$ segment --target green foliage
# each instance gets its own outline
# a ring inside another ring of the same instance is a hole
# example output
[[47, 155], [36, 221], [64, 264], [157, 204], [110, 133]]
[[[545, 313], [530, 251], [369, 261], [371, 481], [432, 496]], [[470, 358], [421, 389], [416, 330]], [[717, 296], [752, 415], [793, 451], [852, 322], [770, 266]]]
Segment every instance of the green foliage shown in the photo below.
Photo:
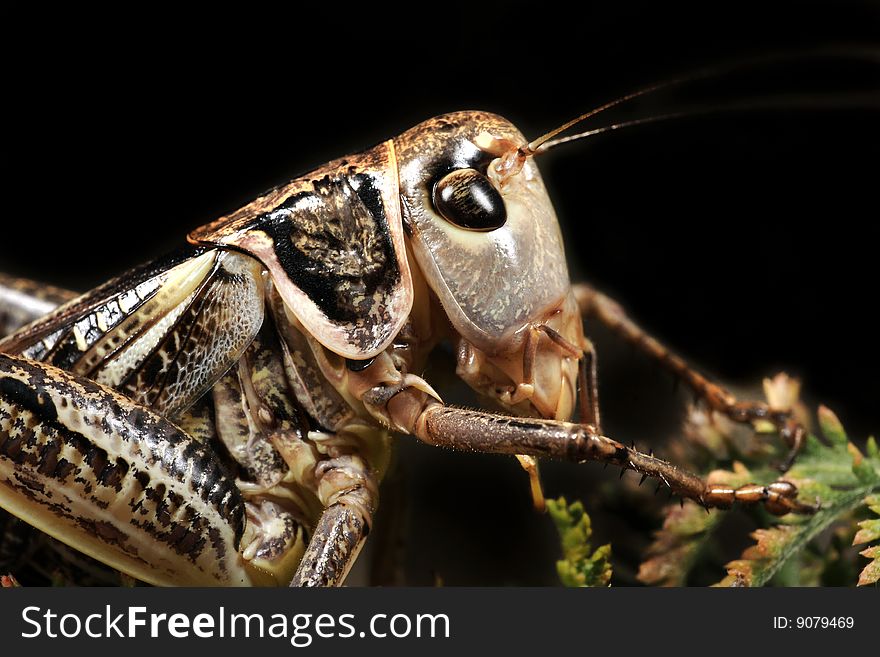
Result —
[[820, 509], [811, 516], [788, 516], [775, 526], [753, 532], [756, 543], [745, 550], [741, 558], [728, 564], [728, 576], [719, 583], [725, 585], [737, 583], [752, 586], [765, 585], [793, 558], [799, 555], [810, 542], [837, 521], [846, 519], [852, 512], [865, 504], [865, 498], [875, 491], [880, 491], [880, 459], [875, 455], [864, 456], [849, 440], [837, 417], [828, 408], [820, 407], [818, 415], [822, 432], [830, 444], [826, 446], [811, 435], [796, 463], [785, 476], [799, 487], [801, 497], [806, 500], [815, 499]]
[[558, 530], [564, 559], [557, 561], [557, 571], [563, 585], [571, 587], [600, 586], [608, 586], [613, 571], [610, 562], [611, 546], [606, 544], [593, 551], [589, 542], [592, 534], [590, 519], [581, 502], [577, 501], [569, 505], [563, 496], [558, 499], [547, 501], [547, 508]]
[[[849, 439], [835, 414], [821, 406], [818, 413], [819, 425], [828, 445], [810, 435], [792, 468], [782, 477], [798, 486], [800, 500], [819, 506], [815, 515], [788, 515], [778, 519], [759, 509], [750, 514], [761, 526], [750, 534], [755, 541], [739, 558], [727, 564], [727, 576], [717, 584], [721, 586], [759, 586], [770, 584], [785, 586], [854, 585], [858, 569], [849, 546], [880, 540], [880, 518], [871, 518], [855, 524], [867, 507], [880, 516], [880, 450], [871, 438], [863, 455]], [[666, 507], [663, 527], [657, 531], [639, 571], [638, 580], [650, 585], [685, 586], [693, 569], [722, 546], [714, 536], [726, 512], [713, 511], [709, 514], [688, 503], [684, 508]], [[723, 419], [693, 411], [686, 429], [691, 451], [704, 467], [716, 467], [733, 458], [732, 470], [716, 469], [708, 476], [709, 482], [737, 487], [746, 483], [768, 483], [781, 477], [769, 463], [781, 456], [781, 452], [765, 447], [773, 441], [767, 435], [764, 449], [757, 449], [744, 438], [741, 431]], [[797, 402], [798, 384], [782, 375], [764, 383], [771, 406], [793, 408], [806, 424], [805, 408]], [[863, 550], [860, 554], [872, 560], [862, 571], [858, 585], [876, 583], [880, 577], [880, 543]]]
[[[861, 555], [873, 560], [860, 573], [858, 585], [876, 584], [880, 578], [880, 543], [860, 552]], [[858, 545], [874, 541], [880, 540], [880, 518], [861, 521], [859, 525], [860, 529], [854, 538], [853, 545]], [[873, 513], [880, 516], [880, 495], [870, 495], [863, 500]], [[868, 446], [869, 456], [873, 451], [873, 456], [877, 459], [877, 444], [871, 439]]]
[[638, 580], [649, 585], [673, 587], [686, 585], [688, 575], [704, 551], [708, 548], [714, 532], [723, 516], [717, 512], [706, 513], [706, 509], [694, 504], [688, 504], [681, 506], [676, 504], [668, 506], [662, 528], [656, 532], [654, 541], [648, 549], [647, 554], [648, 558], [641, 564], [638, 574]]

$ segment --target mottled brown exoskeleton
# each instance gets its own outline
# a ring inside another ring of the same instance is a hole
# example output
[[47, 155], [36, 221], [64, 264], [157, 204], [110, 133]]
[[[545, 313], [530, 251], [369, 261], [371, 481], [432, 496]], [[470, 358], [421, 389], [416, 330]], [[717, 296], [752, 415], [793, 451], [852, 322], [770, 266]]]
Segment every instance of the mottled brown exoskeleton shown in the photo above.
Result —
[[[337, 160], [267, 193], [242, 209], [189, 233], [190, 248], [127, 274], [65, 304], [0, 341], [0, 505], [28, 523], [115, 568], [152, 584], [256, 584], [341, 585], [369, 531], [395, 432], [441, 447], [516, 455], [528, 471], [538, 500], [536, 458], [608, 462], [661, 480], [674, 493], [708, 507], [730, 507], [735, 501], [763, 503], [772, 513], [810, 512], [788, 481], [732, 489], [707, 485], [701, 478], [601, 434], [594, 351], [582, 332], [584, 316], [607, 323], [684, 379], [714, 409], [740, 421], [770, 420], [795, 450], [804, 430], [786, 415], [759, 403], [742, 403], [698, 374], [634, 325], [613, 301], [588, 286], [570, 284], [557, 219], [533, 158], [552, 134], [530, 144], [506, 119], [480, 111], [438, 116], [364, 152]], [[444, 340], [456, 345], [458, 375], [505, 414], [449, 407], [421, 374], [434, 347]], [[50, 310], [8, 279], [0, 288], [10, 327]], [[568, 422], [579, 405], [580, 422]]]

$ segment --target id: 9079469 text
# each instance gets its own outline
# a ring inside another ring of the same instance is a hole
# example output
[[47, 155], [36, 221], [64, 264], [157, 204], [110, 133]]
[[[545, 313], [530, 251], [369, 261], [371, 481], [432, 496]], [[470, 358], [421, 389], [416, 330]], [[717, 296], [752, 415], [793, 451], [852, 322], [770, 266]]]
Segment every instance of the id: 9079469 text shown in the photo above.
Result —
[[850, 616], [829, 617], [823, 616], [799, 616], [795, 617], [777, 616], [773, 616], [773, 625], [774, 629], [854, 629], [854, 618]]

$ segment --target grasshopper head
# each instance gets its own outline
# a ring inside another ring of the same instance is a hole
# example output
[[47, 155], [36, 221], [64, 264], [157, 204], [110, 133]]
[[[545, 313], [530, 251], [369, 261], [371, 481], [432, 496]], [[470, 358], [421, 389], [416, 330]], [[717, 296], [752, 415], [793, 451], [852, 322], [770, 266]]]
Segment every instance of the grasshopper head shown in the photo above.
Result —
[[567, 419], [574, 405], [578, 364], [583, 344], [582, 326], [571, 291], [560, 232], [555, 213], [533, 159], [523, 159], [515, 172], [505, 171], [504, 163], [526, 140], [509, 121], [485, 112], [462, 112], [440, 116], [416, 126], [394, 140], [399, 176], [403, 219], [417, 263], [460, 338], [457, 371], [469, 385], [516, 413]]

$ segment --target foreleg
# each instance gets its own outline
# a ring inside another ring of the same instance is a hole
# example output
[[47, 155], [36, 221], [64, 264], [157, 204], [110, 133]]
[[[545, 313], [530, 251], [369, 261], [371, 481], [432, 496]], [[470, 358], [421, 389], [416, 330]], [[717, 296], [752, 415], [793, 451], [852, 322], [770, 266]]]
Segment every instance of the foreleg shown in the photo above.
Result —
[[337, 586], [343, 583], [369, 532], [378, 497], [377, 473], [368, 465], [369, 446], [382, 441], [385, 432], [350, 417], [332, 432], [310, 430], [310, 420], [288, 384], [283, 350], [270, 317], [265, 325], [236, 367], [215, 386], [213, 392], [219, 436], [240, 467], [245, 481], [239, 483], [247, 502], [248, 528], [245, 534], [243, 556], [261, 569], [272, 573], [276, 580], [294, 586]]
[[333, 586], [342, 584], [357, 556], [369, 532], [378, 499], [376, 482], [365, 462], [357, 456], [351, 455], [322, 462], [316, 472], [320, 482], [319, 489], [325, 508], [317, 525], [298, 569], [291, 582], [291, 586]]
[[540, 457], [577, 462], [596, 461], [636, 471], [644, 478], [655, 477], [674, 494], [690, 499], [706, 507], [729, 508], [734, 502], [763, 503], [770, 512], [779, 515], [791, 512], [810, 513], [816, 509], [797, 500], [797, 487], [786, 481], [777, 481], [765, 486], [751, 484], [735, 489], [725, 486], [711, 485], [697, 475], [683, 470], [650, 454], [645, 454], [601, 434], [591, 425], [550, 420], [516, 417], [446, 406], [416, 388], [405, 388], [392, 395], [382, 387], [371, 390], [364, 398], [365, 403], [384, 407], [384, 413], [398, 425], [428, 444], [460, 450]]

